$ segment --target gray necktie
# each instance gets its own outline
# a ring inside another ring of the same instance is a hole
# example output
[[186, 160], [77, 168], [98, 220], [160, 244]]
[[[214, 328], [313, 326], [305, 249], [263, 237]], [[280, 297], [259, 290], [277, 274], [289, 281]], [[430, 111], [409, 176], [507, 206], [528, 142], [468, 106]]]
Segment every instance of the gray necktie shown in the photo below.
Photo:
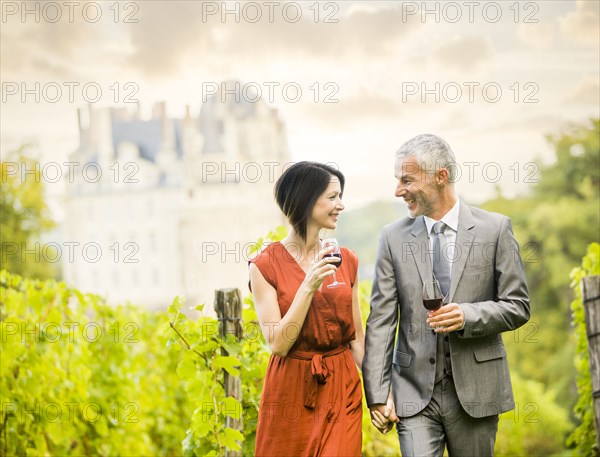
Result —
[[[440, 285], [441, 291], [444, 297], [444, 301], [447, 302], [451, 278], [451, 262], [447, 257], [447, 250], [442, 251], [443, 242], [441, 238], [447, 225], [443, 222], [439, 221], [434, 224], [433, 229], [434, 234], [433, 239], [433, 272]], [[449, 336], [443, 333], [438, 333], [436, 337], [436, 358], [435, 381], [436, 383], [448, 375], [452, 375], [452, 369], [450, 355]]]
[[446, 227], [444, 222], [439, 221], [434, 224], [433, 229], [434, 234], [433, 239], [433, 272], [440, 285], [441, 291], [447, 300], [450, 287], [451, 275], [451, 264], [450, 259], [447, 258], [447, 251], [442, 252], [442, 247], [443, 243], [441, 237]]

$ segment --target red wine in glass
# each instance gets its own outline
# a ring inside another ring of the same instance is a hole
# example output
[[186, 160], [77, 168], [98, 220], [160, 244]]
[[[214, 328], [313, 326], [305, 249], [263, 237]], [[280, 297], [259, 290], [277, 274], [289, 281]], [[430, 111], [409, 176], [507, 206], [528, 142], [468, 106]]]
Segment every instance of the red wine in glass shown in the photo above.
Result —
[[442, 300], [441, 298], [439, 299], [423, 299], [423, 304], [425, 308], [429, 311], [433, 311], [436, 310], [440, 308], [442, 304]]
[[342, 258], [340, 253], [330, 253], [332, 254], [328, 254], [324, 255], [324, 258], [333, 258], [338, 259], [335, 261], [329, 262], [335, 265], [339, 268], [341, 266], [342, 262]]
[[425, 308], [429, 311], [434, 311], [438, 309], [442, 306], [443, 297], [439, 283], [436, 279], [432, 281], [425, 281], [423, 284], [423, 304]]
[[[324, 259], [328, 257], [337, 259], [337, 262], [330, 262], [336, 264], [337, 268], [341, 267], [342, 262], [342, 258], [340, 248], [337, 239], [333, 238], [326, 238], [328, 239], [323, 239], [321, 243], [322, 249], [326, 249], [333, 246], [333, 249], [329, 253], [324, 255]], [[336, 273], [334, 271], [333, 278], [333, 282], [325, 287], [330, 288], [334, 288], [346, 285], [344, 282], [338, 282], [336, 277]]]

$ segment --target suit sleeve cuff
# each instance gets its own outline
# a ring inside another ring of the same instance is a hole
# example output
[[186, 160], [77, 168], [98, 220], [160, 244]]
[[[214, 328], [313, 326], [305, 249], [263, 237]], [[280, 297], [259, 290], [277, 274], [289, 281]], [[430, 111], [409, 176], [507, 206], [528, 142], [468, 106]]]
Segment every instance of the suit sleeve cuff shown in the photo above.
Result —
[[464, 330], [466, 325], [467, 319], [467, 315], [465, 312], [465, 308], [461, 305], [459, 305], [461, 309], [463, 312], [463, 323], [461, 327], [456, 330], [460, 337], [464, 337]]

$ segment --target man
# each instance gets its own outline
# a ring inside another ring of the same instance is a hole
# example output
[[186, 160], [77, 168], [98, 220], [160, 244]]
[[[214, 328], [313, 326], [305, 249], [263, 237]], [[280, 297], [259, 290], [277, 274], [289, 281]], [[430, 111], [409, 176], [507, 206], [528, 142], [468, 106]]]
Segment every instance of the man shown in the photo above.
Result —
[[[408, 204], [409, 217], [383, 227], [380, 240], [371, 300], [371, 312], [367, 321], [365, 357], [362, 365], [366, 396], [373, 423], [384, 433], [396, 423], [403, 457], [416, 456], [442, 456], [446, 445], [450, 456], [493, 456], [499, 414], [515, 408], [502, 332], [518, 328], [529, 320], [529, 300], [523, 265], [508, 217], [470, 207], [457, 199], [454, 187], [456, 164], [453, 152], [445, 140], [426, 133], [409, 140], [396, 153], [395, 175], [398, 180], [396, 195]], [[437, 279], [447, 304], [435, 311], [427, 312], [422, 303], [422, 284]]]

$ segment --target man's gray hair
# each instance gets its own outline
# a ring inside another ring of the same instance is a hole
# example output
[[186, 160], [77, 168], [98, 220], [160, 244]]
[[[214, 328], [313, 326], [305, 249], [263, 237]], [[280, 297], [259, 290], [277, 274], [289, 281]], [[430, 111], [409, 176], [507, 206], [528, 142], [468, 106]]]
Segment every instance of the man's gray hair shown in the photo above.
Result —
[[442, 138], [432, 134], [422, 134], [412, 138], [406, 142], [397, 150], [396, 155], [397, 159], [413, 156], [416, 160], [421, 168], [429, 174], [432, 174], [441, 168], [445, 168], [448, 170], [450, 184], [455, 182], [457, 170], [455, 156], [449, 144]]

